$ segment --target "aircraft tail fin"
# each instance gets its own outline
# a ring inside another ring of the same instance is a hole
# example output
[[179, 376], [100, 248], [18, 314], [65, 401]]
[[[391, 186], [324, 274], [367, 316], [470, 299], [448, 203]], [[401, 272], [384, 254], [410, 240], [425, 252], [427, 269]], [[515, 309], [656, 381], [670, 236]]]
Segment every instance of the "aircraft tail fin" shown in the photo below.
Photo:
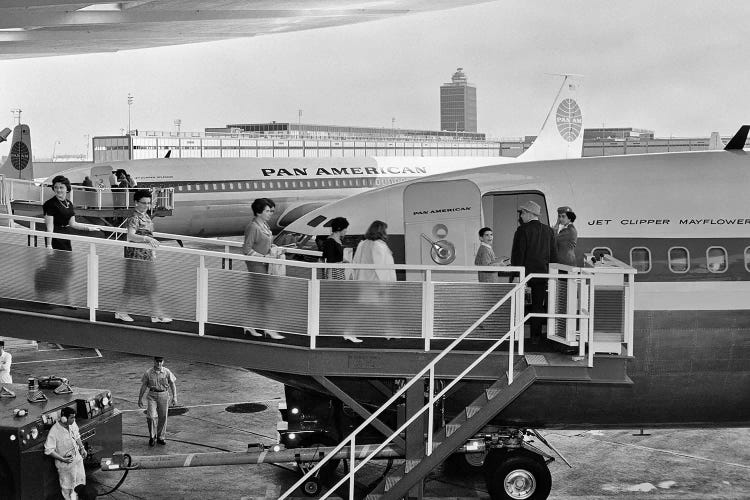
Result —
[[1, 131], [0, 132], [0, 142], [2, 142], [6, 141], [8, 136], [10, 135], [11, 131], [10, 129], [6, 127]]
[[30, 180], [34, 179], [32, 152], [29, 126], [24, 124], [18, 124], [13, 131], [13, 135], [7, 160], [0, 168], [0, 174], [10, 178]]
[[579, 83], [574, 75], [563, 75], [564, 79], [551, 108], [536, 139], [529, 149], [517, 158], [521, 161], [530, 161], [556, 159], [570, 159], [582, 157], [583, 139], [583, 116], [578, 100]]
[[732, 138], [723, 149], [728, 150], [743, 150], [747, 139], [748, 133], [750, 130], [750, 125], [743, 125]]

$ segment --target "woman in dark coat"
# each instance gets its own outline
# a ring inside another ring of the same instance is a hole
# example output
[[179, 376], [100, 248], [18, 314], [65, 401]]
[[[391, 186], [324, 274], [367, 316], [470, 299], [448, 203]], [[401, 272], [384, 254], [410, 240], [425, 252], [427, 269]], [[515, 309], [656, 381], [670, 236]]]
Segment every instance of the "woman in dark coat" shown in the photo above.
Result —
[[577, 231], [573, 224], [577, 217], [570, 207], [565, 206], [557, 208], [558, 214], [558, 221], [554, 228], [556, 235], [557, 258], [558, 263], [572, 266], [578, 266], [575, 251], [577, 240]]

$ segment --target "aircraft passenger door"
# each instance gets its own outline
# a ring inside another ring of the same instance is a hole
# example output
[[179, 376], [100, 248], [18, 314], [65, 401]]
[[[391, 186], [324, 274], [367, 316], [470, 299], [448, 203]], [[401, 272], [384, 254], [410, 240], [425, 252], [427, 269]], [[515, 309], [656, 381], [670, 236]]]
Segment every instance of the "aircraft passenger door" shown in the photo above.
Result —
[[[467, 180], [437, 181], [418, 182], [407, 186], [404, 192], [405, 254], [405, 263], [419, 265], [473, 265], [478, 242], [477, 232], [481, 227], [481, 204], [480, 191], [476, 184]], [[441, 276], [433, 275], [433, 280], [463, 280], [468, 278], [452, 271]], [[471, 273], [475, 281], [477, 273]], [[410, 279], [409, 272], [406, 280]]]
[[549, 225], [548, 214], [544, 194], [537, 192], [504, 192], [485, 194], [482, 198], [482, 211], [484, 215], [484, 225], [493, 229], [494, 236], [493, 249], [497, 257], [511, 257], [513, 237], [518, 226], [518, 208], [528, 201], [534, 201], [542, 208], [540, 221]]

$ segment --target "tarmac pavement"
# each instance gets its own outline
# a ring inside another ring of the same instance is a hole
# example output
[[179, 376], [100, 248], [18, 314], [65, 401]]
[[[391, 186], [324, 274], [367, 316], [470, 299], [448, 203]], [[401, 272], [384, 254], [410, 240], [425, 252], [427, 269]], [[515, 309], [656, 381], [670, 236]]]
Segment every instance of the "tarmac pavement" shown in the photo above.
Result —
[[[164, 364], [177, 376], [178, 399], [186, 412], [168, 417], [167, 445], [149, 448], [144, 412], [136, 406], [141, 374], [153, 364], [151, 358], [118, 353], [42, 344], [39, 351], [15, 353], [12, 374], [16, 381], [24, 381], [29, 376], [57, 375], [67, 377], [73, 385], [111, 390], [116, 407], [123, 411], [124, 451], [134, 456], [144, 455], [217, 451], [244, 451], [249, 443], [276, 444], [276, 424], [280, 416], [276, 406], [284, 397], [282, 385], [241, 368], [167, 359]], [[559, 459], [552, 463], [553, 488], [550, 500], [612, 499], [750, 499], [750, 429], [649, 430], [650, 436], [632, 436], [637, 430], [597, 431], [544, 431], [543, 435], [574, 465], [570, 469]], [[243, 500], [275, 499], [298, 478], [294, 464], [274, 465], [273, 464], [131, 471], [121, 487], [106, 498], [164, 500], [222, 499]], [[466, 474], [456, 477], [446, 476], [438, 468], [425, 483], [426, 499], [488, 499], [482, 474]], [[92, 477], [101, 492], [111, 489], [123, 473], [96, 471]], [[226, 408], [239, 403], [256, 403], [254, 413], [231, 413]], [[367, 469], [367, 480], [375, 480], [385, 465], [375, 464]]]

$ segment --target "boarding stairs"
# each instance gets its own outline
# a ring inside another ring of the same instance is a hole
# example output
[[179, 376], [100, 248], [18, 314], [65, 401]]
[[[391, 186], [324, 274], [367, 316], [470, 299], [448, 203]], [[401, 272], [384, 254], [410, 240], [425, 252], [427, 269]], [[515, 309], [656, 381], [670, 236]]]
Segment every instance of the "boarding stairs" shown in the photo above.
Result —
[[[280, 500], [287, 498], [310, 477], [314, 477], [319, 469], [340, 450], [349, 447], [352, 451], [349, 461], [349, 472], [319, 498], [326, 499], [349, 481], [349, 499], [355, 499], [355, 474], [384, 448], [396, 439], [406, 434], [407, 442], [403, 463], [388, 472], [366, 496], [366, 500], [397, 500], [414, 496], [421, 498], [419, 486], [425, 477], [484, 427], [538, 380], [562, 382], [633, 384], [626, 374], [623, 360], [597, 370], [593, 370], [594, 352], [594, 297], [593, 274], [583, 273], [561, 276], [556, 272], [552, 274], [534, 274], [525, 277], [480, 318], [409, 381], [293, 486], [281, 496]], [[511, 317], [509, 331], [478, 356], [466, 369], [454, 378], [439, 392], [435, 392], [435, 366], [506, 302], [510, 303]], [[508, 351], [507, 371], [498, 366], [497, 379], [450, 421], [435, 431], [435, 404], [444, 397], [482, 361], [507, 341]], [[553, 354], [524, 354], [524, 326], [531, 317], [542, 317], [551, 320], [575, 320], [582, 326], [577, 332], [579, 356], [565, 356]], [[426, 377], [429, 381], [429, 391], [423, 406], [414, 412], [407, 409], [407, 419], [366, 457], [357, 462], [354, 452], [359, 434], [390, 406], [406, 394], [409, 389], [421, 391]], [[547, 314], [527, 314], [521, 318], [526, 284], [533, 278], [558, 279], [573, 282], [583, 290], [574, 294], [580, 301], [571, 308], [558, 313], [553, 305]], [[408, 428], [416, 423], [418, 436], [424, 436], [424, 445], [416, 452], [408, 446], [409, 435], [414, 436], [414, 431]]]

